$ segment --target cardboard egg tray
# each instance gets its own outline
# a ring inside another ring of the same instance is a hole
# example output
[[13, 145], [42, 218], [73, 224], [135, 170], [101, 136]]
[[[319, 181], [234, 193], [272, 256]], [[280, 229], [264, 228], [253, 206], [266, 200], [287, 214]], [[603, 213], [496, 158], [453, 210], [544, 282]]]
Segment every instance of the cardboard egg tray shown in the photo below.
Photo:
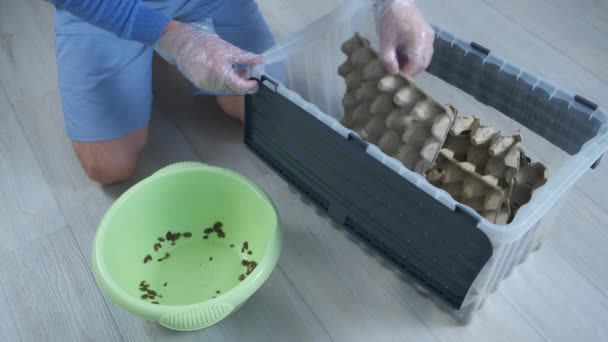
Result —
[[427, 179], [432, 184], [447, 191], [455, 199], [462, 203], [471, 207], [491, 222], [499, 224], [507, 224], [511, 212], [509, 202], [514, 177], [519, 170], [520, 157], [519, 136], [503, 136], [492, 127], [482, 126], [479, 120], [473, 117], [458, 117], [449, 133], [436, 164], [426, 175]]
[[509, 221], [513, 219], [519, 208], [528, 203], [530, 200], [534, 191], [547, 183], [548, 175], [546, 167], [541, 163], [533, 163], [522, 151], [520, 161], [520, 168], [518, 173], [514, 176], [511, 193], [509, 197], [509, 203], [511, 215]]
[[544, 184], [547, 179], [546, 168], [541, 163], [532, 163], [521, 147], [522, 138], [518, 135], [504, 136], [495, 127], [486, 125], [473, 116], [459, 116], [457, 110], [450, 105], [441, 105], [406, 77], [389, 75], [368, 40], [357, 33], [343, 44], [341, 50], [348, 58], [338, 69], [338, 74], [345, 79], [346, 91], [342, 101], [344, 112], [342, 124], [356, 133], [367, 142], [377, 145], [384, 153], [397, 159], [407, 168], [426, 177], [431, 184], [446, 191], [456, 200], [472, 208], [488, 220], [497, 224], [508, 224], [514, 217], [520, 207], [529, 202], [533, 191]]
[[348, 57], [347, 61], [339, 67], [338, 73], [345, 78], [347, 90], [343, 99], [344, 113], [342, 124], [358, 133], [363, 139], [376, 145], [386, 154], [398, 159], [408, 168], [422, 174], [433, 165], [455, 116], [451, 107], [442, 106], [408, 79], [388, 75], [376, 52], [371, 48], [368, 40], [357, 34], [343, 45], [342, 50]]

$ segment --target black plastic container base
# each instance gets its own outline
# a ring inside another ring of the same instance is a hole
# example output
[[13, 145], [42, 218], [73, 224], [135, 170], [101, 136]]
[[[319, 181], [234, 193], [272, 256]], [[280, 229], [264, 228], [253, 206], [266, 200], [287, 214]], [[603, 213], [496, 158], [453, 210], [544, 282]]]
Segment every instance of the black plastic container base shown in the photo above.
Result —
[[367, 143], [353, 135], [345, 138], [276, 91], [276, 85], [263, 78], [258, 93], [246, 96], [245, 143], [249, 149], [336, 223], [343, 227], [412, 278], [416, 283], [443, 300], [450, 308], [458, 310], [477, 276], [492, 255], [492, 246], [487, 236], [477, 228], [478, 222], [476, 218], [460, 208], [450, 209], [398, 174], [366, 153]]

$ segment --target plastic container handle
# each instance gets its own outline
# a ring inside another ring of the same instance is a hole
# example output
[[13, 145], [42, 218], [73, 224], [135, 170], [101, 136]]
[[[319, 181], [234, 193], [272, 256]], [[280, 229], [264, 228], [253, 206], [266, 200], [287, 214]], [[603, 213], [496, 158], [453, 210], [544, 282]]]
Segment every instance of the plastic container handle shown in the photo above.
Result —
[[225, 318], [232, 313], [235, 307], [230, 304], [225, 303], [213, 305], [187, 310], [167, 313], [161, 316], [158, 323], [170, 329], [182, 331], [190, 331], [204, 329], [217, 323]]

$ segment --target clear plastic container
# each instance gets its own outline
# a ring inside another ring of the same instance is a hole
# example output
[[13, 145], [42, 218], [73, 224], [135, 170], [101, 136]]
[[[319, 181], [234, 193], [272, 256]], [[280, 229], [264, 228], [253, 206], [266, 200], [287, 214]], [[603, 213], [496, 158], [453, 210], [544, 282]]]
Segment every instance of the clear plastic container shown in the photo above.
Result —
[[[553, 117], [526, 118], [515, 120], [495, 109], [481, 104], [465, 91], [437, 77], [424, 73], [414, 79], [417, 85], [443, 104], [452, 104], [462, 112], [475, 115], [486, 123], [494, 125], [506, 134], [518, 132], [524, 137], [522, 146], [532, 160], [542, 162], [548, 169], [548, 182], [534, 192], [529, 203], [521, 207], [512, 222], [507, 225], [498, 225], [491, 223], [469, 208], [471, 214], [479, 219], [478, 228], [485, 233], [492, 243], [493, 251], [492, 256], [478, 276], [459, 310], [448, 309], [459, 321], [468, 322], [505, 277], [533, 251], [539, 248], [543, 236], [547, 229], [555, 225], [557, 216], [563, 203], [561, 199], [566, 191], [595, 163], [608, 148], [608, 113], [583, 99], [574, 96], [545, 82], [492, 54], [476, 48], [469, 43], [436, 27], [438, 38], [451, 47], [459, 47], [464, 56], [471, 55], [478, 56], [484, 66], [494, 66], [501, 73], [528, 84], [531, 93], [544, 91], [550, 100], [561, 99], [567, 103], [568, 113]], [[368, 0], [351, 0], [285, 40], [265, 53], [268, 64], [279, 62], [284, 65], [287, 77], [279, 86], [277, 91], [343, 136], [355, 133], [340, 125], [339, 120], [343, 114], [342, 99], [345, 92], [344, 80], [337, 73], [338, 67], [347, 59], [339, 47], [357, 32], [371, 41], [372, 47], [378, 50], [379, 46], [373, 4]], [[373, 144], [367, 148], [367, 153], [402, 176], [404, 182], [411, 182], [452, 210], [459, 205], [448, 193], [431, 185], [424, 177], [405, 168], [395, 159], [385, 154]], [[597, 132], [586, 137], [570, 130], [576, 129], [570, 122], [585, 122], [585, 119], [599, 124]], [[538, 133], [538, 127], [546, 127], [560, 131]], [[254, 70], [254, 75], [266, 74], [264, 68]], [[513, 102], [524, 101], [521, 94], [512, 98]], [[554, 141], [560, 141], [561, 147], [555, 145], [546, 137], [554, 137]], [[571, 146], [570, 153], [566, 152], [564, 146]], [[581, 149], [572, 154], [577, 145]], [[466, 68], [466, 64], [454, 68]], [[556, 120], [567, 121], [559, 124]]]

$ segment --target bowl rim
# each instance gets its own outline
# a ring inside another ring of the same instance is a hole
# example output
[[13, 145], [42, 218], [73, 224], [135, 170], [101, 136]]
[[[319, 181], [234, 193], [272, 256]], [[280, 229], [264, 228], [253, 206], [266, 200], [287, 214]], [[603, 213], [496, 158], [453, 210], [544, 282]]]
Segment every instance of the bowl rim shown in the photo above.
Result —
[[[198, 163], [188, 163], [178, 168], [174, 168], [177, 164], [169, 165], [135, 184], [118, 197], [103, 216], [97, 227], [92, 250], [92, 262], [94, 277], [103, 293], [122, 308], [136, 315], [146, 319], [158, 321], [164, 315], [168, 313], [194, 310], [212, 305], [229, 304], [235, 307], [245, 301], [262, 286], [277, 265], [282, 246], [282, 233], [280, 225], [280, 217], [275, 204], [265, 191], [250, 179], [234, 171], [224, 168]], [[177, 176], [186, 172], [194, 172], [213, 173], [234, 178], [242, 183], [269, 204], [274, 215], [274, 230], [265, 253], [260, 260], [258, 266], [246, 279], [230, 289], [211, 299], [184, 305], [175, 305], [153, 304], [145, 302], [130, 294], [117, 283], [110, 274], [101, 256], [100, 245], [103, 240], [108, 223], [116, 213], [118, 207], [136, 193], [149, 184], [164, 178]]]

